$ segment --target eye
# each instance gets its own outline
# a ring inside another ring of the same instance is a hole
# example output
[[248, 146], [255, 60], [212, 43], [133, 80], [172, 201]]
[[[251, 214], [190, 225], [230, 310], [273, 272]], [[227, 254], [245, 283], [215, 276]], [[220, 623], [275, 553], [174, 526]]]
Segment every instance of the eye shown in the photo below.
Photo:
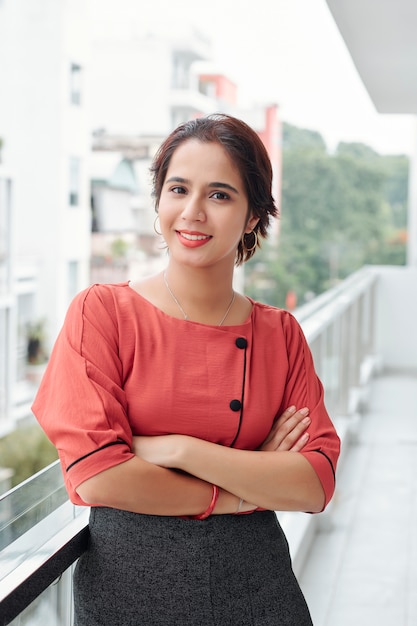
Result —
[[216, 192], [214, 192], [211, 196], [211, 198], [213, 198], [217, 200], [226, 200], [230, 199], [230, 196], [226, 193], [218, 191]]
[[180, 186], [175, 186], [170, 189], [171, 192], [175, 194], [185, 194], [186, 192], [185, 188]]

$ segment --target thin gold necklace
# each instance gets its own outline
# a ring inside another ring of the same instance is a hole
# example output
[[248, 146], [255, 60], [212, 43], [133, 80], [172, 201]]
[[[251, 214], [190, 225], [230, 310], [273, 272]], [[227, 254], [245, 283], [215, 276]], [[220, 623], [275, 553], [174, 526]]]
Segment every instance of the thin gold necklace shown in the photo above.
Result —
[[[190, 320], [187, 314], [172, 291], [168, 283], [166, 275], [166, 271], [164, 271], [163, 276], [164, 281], [167, 289], [170, 295], [178, 307], [182, 314], [185, 320]], [[218, 325], [218, 326], [222, 326], [228, 315], [234, 303], [235, 299], [235, 291], [233, 290], [232, 298], [223, 317]]]

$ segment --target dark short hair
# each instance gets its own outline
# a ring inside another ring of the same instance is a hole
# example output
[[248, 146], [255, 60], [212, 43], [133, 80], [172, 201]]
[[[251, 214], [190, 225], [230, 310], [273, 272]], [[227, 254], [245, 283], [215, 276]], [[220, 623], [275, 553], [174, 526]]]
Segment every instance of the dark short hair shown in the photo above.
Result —
[[254, 228], [255, 238], [250, 232], [247, 236], [249, 245], [247, 247], [240, 241], [237, 249], [236, 264], [240, 264], [251, 258], [260, 242], [260, 237], [265, 238], [268, 233], [271, 217], [278, 217], [278, 211], [272, 193], [272, 185], [273, 171], [267, 151], [262, 141], [258, 135], [251, 127], [241, 120], [225, 114], [213, 114], [208, 116], [195, 119], [185, 122], [172, 131], [162, 144], [156, 154], [150, 169], [153, 183], [153, 195], [155, 199], [155, 209], [158, 210], [160, 196], [170, 161], [176, 149], [184, 142], [191, 139], [195, 139], [202, 142], [215, 142], [221, 144], [237, 167], [244, 183], [248, 201], [249, 212], [260, 219]]

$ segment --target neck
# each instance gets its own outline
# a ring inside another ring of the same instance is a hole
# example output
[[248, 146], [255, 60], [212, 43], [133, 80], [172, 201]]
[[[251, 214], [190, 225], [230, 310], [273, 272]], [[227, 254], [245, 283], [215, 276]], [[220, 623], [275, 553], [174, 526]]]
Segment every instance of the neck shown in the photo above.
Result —
[[233, 269], [224, 268], [220, 269], [216, 268], [212, 270], [205, 268], [204, 269], [185, 266], [179, 266], [171, 261], [166, 268], [165, 273], [171, 288], [176, 290], [177, 297], [182, 296], [183, 298], [204, 303], [218, 302], [222, 297], [226, 298], [230, 297], [233, 289]]
[[232, 282], [233, 278], [233, 273], [228, 276], [224, 274], [218, 275], [205, 271], [181, 266], [179, 271], [174, 264], [170, 263], [164, 273], [164, 280], [168, 295], [172, 302], [172, 308], [176, 308], [187, 319], [204, 323], [219, 325], [224, 315], [229, 313], [228, 308], [232, 303], [234, 294]]

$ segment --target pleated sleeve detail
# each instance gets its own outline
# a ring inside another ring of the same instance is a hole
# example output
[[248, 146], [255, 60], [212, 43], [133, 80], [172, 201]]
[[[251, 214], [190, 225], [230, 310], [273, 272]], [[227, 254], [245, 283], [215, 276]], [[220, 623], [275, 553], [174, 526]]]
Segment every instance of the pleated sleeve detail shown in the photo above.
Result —
[[126, 461], [134, 456], [131, 451], [132, 435], [127, 416], [127, 403], [123, 386], [123, 368], [118, 352], [118, 333], [117, 314], [111, 292], [94, 285], [76, 296], [69, 308], [63, 326], [55, 344], [45, 373], [32, 408], [33, 412], [52, 443], [57, 447], [68, 492], [71, 500], [77, 504], [84, 504], [76, 492], [77, 486], [89, 478], [111, 467]]

